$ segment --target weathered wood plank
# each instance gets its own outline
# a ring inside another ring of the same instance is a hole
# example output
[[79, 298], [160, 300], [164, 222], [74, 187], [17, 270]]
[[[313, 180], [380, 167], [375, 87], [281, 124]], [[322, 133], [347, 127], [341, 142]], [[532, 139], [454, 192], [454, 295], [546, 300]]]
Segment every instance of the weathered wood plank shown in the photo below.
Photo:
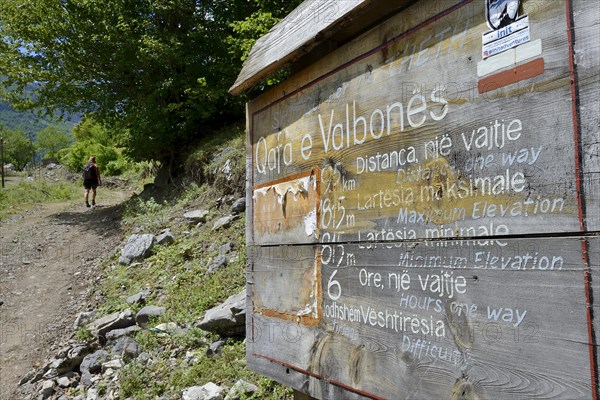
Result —
[[[323, 310], [319, 325], [315, 326], [267, 316], [255, 309], [249, 316], [254, 330], [249, 362], [252, 369], [257, 359], [262, 372], [277, 379], [281, 376], [263, 365], [266, 359], [317, 379], [302, 381], [303, 387], [295, 387], [317, 398], [348, 398], [330, 395], [345, 385], [349, 393], [366, 393], [374, 398], [449, 398], [459, 385], [471, 393], [471, 398], [563, 398], [582, 399], [591, 397], [588, 327], [581, 242], [579, 238], [508, 239], [501, 245], [483, 245], [476, 241], [379, 243], [367, 250], [360, 244], [305, 246], [293, 257], [282, 247], [256, 248], [253, 254], [253, 265], [278, 264], [281, 274], [293, 272], [285, 258], [303, 258], [310, 251], [320, 254], [322, 264]], [[253, 269], [253, 281], [272, 276], [272, 270]], [[589, 246], [596, 249], [600, 247], [600, 237], [589, 237]], [[335, 386], [326, 395], [322, 386]]]
[[321, 293], [320, 270], [319, 260], [311, 248], [295, 246], [281, 246], [277, 247], [271, 247], [255, 248], [261, 255], [261, 262], [254, 264], [251, 280], [254, 288], [253, 307], [263, 314], [301, 323], [308, 325], [318, 323], [320, 318], [322, 297]]
[[[246, 187], [245, 196], [246, 194], [246, 220], [245, 233], [246, 243], [249, 247], [253, 242], [253, 226], [251, 222], [253, 218], [253, 181], [250, 179], [246, 179], [245, 183]], [[246, 141], [245, 145], [246, 149], [246, 160], [245, 158], [246, 177], [250, 177], [252, 173], [253, 167], [252, 159], [251, 155], [252, 151], [251, 120], [251, 113], [248, 104], [246, 104]]]
[[[437, 19], [420, 3], [406, 13], [420, 17], [407, 29], [404, 12], [394, 17], [346, 48], [332, 54], [331, 58], [362, 52], [365, 56], [321, 80], [306, 84], [302, 90], [278, 100], [269, 94], [251, 103], [253, 148], [253, 180], [255, 188], [275, 180], [317, 168], [321, 171], [320, 231], [312, 237], [296, 235], [281, 243], [310, 243], [328, 235], [338, 240], [366, 240], [490, 236], [578, 231], [580, 224], [577, 163], [570, 81], [568, 39], [554, 33], [557, 25], [567, 28], [565, 4], [553, 2], [542, 8], [532, 8], [529, 16], [534, 38], [542, 38], [544, 75], [480, 95], [474, 84], [478, 79], [475, 66], [481, 44], [481, 33], [487, 29], [482, 21], [483, 4], [446, 1], [439, 8], [449, 11]], [[583, 185], [591, 189], [582, 193], [588, 225], [597, 226], [600, 218], [597, 209], [597, 158], [589, 157]], [[389, 46], [377, 47], [398, 26], [404, 26], [408, 34]], [[586, 98], [591, 98], [597, 89], [591, 80], [582, 82], [593, 91]], [[459, 17], [472, 14], [478, 16], [464, 20]], [[587, 133], [585, 143], [596, 140]], [[365, 43], [376, 47], [365, 48]]]

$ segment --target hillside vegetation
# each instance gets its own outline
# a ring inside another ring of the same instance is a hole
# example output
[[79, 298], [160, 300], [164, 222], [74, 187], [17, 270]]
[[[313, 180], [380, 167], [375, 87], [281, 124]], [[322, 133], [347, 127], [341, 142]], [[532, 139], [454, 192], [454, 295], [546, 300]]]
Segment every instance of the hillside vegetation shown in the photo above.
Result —
[[[72, 332], [70, 347], [89, 346], [89, 352], [107, 350], [111, 355], [118, 340], [98, 340], [88, 322], [111, 314], [129, 311], [134, 314], [149, 305], [166, 308], [164, 314], [152, 319], [145, 328], [129, 334], [127, 340], [135, 342], [139, 348], [134, 357], [117, 357], [124, 365], [113, 374], [98, 373], [91, 384], [84, 384], [84, 364], [72, 368], [80, 382], [68, 389], [55, 389], [54, 396], [63, 395], [65, 399], [86, 398], [92, 392], [107, 399], [181, 399], [185, 388], [202, 385], [212, 382], [227, 391], [240, 380], [257, 386], [256, 391], [238, 394], [240, 399], [291, 399], [291, 391], [246, 369], [244, 336], [218, 334], [200, 329], [199, 324], [207, 310], [220, 304], [230, 296], [240, 293], [245, 287], [246, 249], [244, 211], [232, 213], [232, 205], [245, 197], [245, 136], [240, 126], [234, 125], [221, 130], [187, 158], [185, 174], [166, 186], [148, 183], [141, 192], [121, 205], [121, 218], [118, 222], [125, 239], [132, 234], [158, 234], [168, 229], [175, 239], [173, 243], [154, 245], [148, 255], [129, 264], [118, 262], [123, 243], [99, 262], [96, 282], [89, 296], [96, 299], [94, 308], [85, 310], [88, 321]], [[195, 223], [183, 217], [190, 210], [207, 210], [205, 222]], [[215, 224], [221, 217], [231, 217], [231, 222], [215, 230]], [[144, 301], [131, 304], [127, 298], [144, 292]], [[40, 393], [41, 382], [34, 382], [35, 393]], [[216, 267], [216, 259], [227, 261]]]
[[[194, 326], [208, 309], [219, 304], [230, 296], [239, 293], [245, 286], [246, 249], [245, 244], [245, 213], [241, 214], [230, 226], [217, 231], [213, 231], [213, 223], [219, 218], [230, 214], [231, 204], [244, 195], [245, 167], [244, 135], [240, 128], [234, 128], [228, 139], [224, 130], [188, 158], [188, 177], [180, 182], [180, 188], [164, 197], [157, 191], [157, 197], [147, 195], [133, 198], [125, 205], [123, 223], [126, 231], [156, 233], [169, 228], [177, 239], [173, 245], [156, 247], [152, 255], [134, 267], [119, 265], [116, 261], [116, 255], [107, 259], [103, 265], [105, 276], [97, 290], [105, 298], [100, 308], [104, 314], [128, 308], [125, 298], [148, 288], [152, 294], [146, 300], [147, 304], [157, 304], [166, 307], [166, 312], [155, 323], [174, 323], [188, 329], [184, 334], [160, 335], [151, 330], [144, 330], [135, 337], [156, 362], [149, 364], [131, 363], [120, 374], [120, 398], [151, 399], [163, 395], [176, 397], [186, 387], [212, 382], [229, 387], [242, 378], [259, 386], [259, 391], [248, 397], [254, 399], [283, 399], [287, 393], [285, 389], [245, 369], [245, 341], [240, 338], [227, 338], [220, 357], [206, 357], [209, 346], [220, 339], [217, 335], [200, 330]], [[191, 227], [182, 217], [185, 212], [194, 209], [205, 209], [209, 211], [206, 223]], [[208, 269], [224, 246], [231, 249], [227, 254], [228, 264], [212, 273]], [[202, 177], [202, 182], [195, 181], [191, 176]]]
[[127, 1], [107, 0], [100, 2], [81, 0], [62, 2], [52, 0], [22, 1], [3, 1], [0, 10], [0, 70], [4, 77], [0, 81], [0, 96], [19, 109], [39, 110], [49, 115], [73, 114], [80, 115], [92, 114], [101, 124], [112, 128], [129, 155], [136, 161], [159, 161], [165, 163], [180, 163], [180, 155], [196, 145], [199, 139], [207, 136], [227, 122], [244, 116], [244, 97], [232, 97], [228, 92], [255, 40], [266, 33], [277, 21], [292, 11], [302, 1], [266, 0], [232, 1], [210, 0], [137, 0]]

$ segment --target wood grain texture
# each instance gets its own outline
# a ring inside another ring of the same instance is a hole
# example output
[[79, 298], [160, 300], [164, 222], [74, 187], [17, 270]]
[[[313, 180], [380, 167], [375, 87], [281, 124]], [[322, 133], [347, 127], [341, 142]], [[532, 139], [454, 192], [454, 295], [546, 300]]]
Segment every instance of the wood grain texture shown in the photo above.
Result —
[[[463, 399], [598, 398], [597, 341], [600, 311], [593, 298], [600, 293], [600, 86], [599, 3], [582, 0], [543, 2], [524, 0], [521, 7], [529, 16], [532, 40], [541, 40], [544, 73], [482, 94], [477, 91], [477, 64], [481, 59], [481, 34], [487, 31], [483, 1], [444, 0], [433, 2], [419, 1], [289, 78], [286, 82], [248, 103], [248, 300], [248, 367], [318, 399]], [[316, 210], [316, 230], [306, 235], [306, 217]], [[313, 176], [318, 185], [300, 183], [300, 178]]]
[[279, 246], [275, 247], [256, 247], [251, 255], [255, 266], [250, 279], [254, 287], [253, 308], [263, 314], [306, 325], [314, 325], [320, 321], [322, 314], [322, 304], [320, 262], [313, 249], [304, 247], [292, 246]]
[[[349, 386], [351, 393], [365, 392], [374, 398], [449, 398], [459, 381], [477, 398], [504, 399], [554, 398], [587, 399], [591, 394], [584, 277], [580, 238], [509, 239], [501, 245], [487, 246], [475, 241], [384, 243], [367, 251], [359, 244], [344, 244], [344, 255], [352, 254], [352, 262], [338, 264], [338, 258], [330, 258], [330, 245], [308, 246], [297, 254], [312, 251], [322, 256], [323, 317], [316, 327], [269, 317], [256, 310], [251, 314], [255, 334], [251, 344], [250, 368], [267, 361], [300, 371], [317, 379], [306, 387], [293, 386], [317, 398], [343, 398], [324, 393], [320, 381], [331, 381]], [[285, 273], [294, 270], [285, 259], [279, 259], [278, 271]], [[596, 249], [600, 246], [599, 237], [588, 237], [589, 247]], [[265, 279], [259, 275], [270, 271], [254, 270], [253, 281]], [[279, 375], [271, 373], [263, 366], [261, 372], [279, 379]], [[596, 253], [592, 261], [594, 271], [599, 268]], [[443, 284], [435, 277], [442, 275]]]

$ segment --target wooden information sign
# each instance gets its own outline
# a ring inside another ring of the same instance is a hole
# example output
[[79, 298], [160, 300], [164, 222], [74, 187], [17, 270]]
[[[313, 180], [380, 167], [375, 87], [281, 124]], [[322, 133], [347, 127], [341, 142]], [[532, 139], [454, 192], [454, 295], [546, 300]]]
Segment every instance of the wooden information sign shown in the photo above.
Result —
[[482, 35], [492, 36], [486, 20], [486, 1], [416, 1], [355, 39], [322, 58], [248, 104], [248, 367], [318, 399], [462, 399], [597, 398], [598, 384], [596, 335], [600, 329], [593, 297], [600, 275], [600, 89], [599, 4], [591, 1], [520, 1], [520, 26], [526, 24], [528, 40], [482, 60]]

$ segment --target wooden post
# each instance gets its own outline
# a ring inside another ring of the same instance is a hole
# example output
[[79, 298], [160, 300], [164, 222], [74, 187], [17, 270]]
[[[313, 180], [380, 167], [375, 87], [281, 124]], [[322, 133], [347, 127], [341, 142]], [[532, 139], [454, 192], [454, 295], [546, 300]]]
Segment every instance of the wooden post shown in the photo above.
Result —
[[305, 394], [299, 391], [295, 390], [294, 391], [294, 395], [293, 399], [296, 400], [318, 400]]
[[0, 168], [2, 177], [1, 182], [2, 188], [6, 187], [5, 186], [5, 179], [4, 160], [4, 140], [3, 136], [0, 136]]

